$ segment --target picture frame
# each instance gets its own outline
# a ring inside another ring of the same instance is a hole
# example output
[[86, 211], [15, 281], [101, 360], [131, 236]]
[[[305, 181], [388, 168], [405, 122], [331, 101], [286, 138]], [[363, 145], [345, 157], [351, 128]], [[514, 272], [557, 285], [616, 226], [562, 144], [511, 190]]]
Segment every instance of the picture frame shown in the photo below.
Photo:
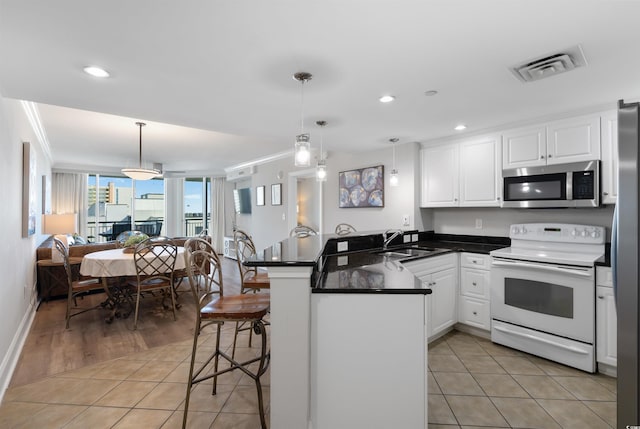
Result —
[[376, 166], [350, 170], [339, 172], [339, 208], [380, 208], [384, 207], [384, 165], [378, 165]]
[[265, 204], [265, 186], [257, 186], [256, 189], [256, 206], [264, 206]]
[[271, 187], [271, 205], [274, 206], [278, 205], [282, 205], [282, 196], [281, 198], [282, 190], [282, 183], [278, 183], [276, 184], [272, 184]]
[[35, 234], [36, 228], [37, 197], [37, 184], [36, 155], [34, 150], [29, 142], [23, 142], [23, 185], [22, 218], [22, 236], [25, 238]]

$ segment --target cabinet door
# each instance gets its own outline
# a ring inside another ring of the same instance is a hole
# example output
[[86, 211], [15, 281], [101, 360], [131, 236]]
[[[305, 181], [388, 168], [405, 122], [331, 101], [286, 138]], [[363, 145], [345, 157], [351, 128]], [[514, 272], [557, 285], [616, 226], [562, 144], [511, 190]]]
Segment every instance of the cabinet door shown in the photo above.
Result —
[[485, 207], [500, 206], [502, 184], [500, 140], [500, 136], [491, 136], [485, 138], [461, 142], [460, 147], [460, 206], [475, 207], [481, 206]]
[[481, 299], [489, 300], [490, 296], [489, 288], [490, 286], [490, 272], [485, 270], [481, 270], [466, 268], [461, 268], [460, 290], [460, 294]]
[[602, 123], [601, 137], [602, 148], [602, 204], [615, 204], [617, 200], [618, 188], [618, 138], [617, 111], [612, 111], [602, 115], [601, 119]]
[[502, 136], [502, 144], [503, 156], [502, 161], [503, 169], [546, 165], [546, 150], [547, 145], [546, 138], [546, 130], [544, 126], [539, 126], [506, 131]]
[[450, 207], [458, 205], [459, 178], [458, 167], [458, 144], [448, 145], [426, 148], [421, 151], [422, 196], [421, 201], [421, 207]]
[[457, 296], [456, 279], [455, 270], [449, 269], [432, 274], [429, 288], [432, 288], [431, 301], [431, 334], [434, 335], [451, 326], [457, 322]]
[[490, 312], [489, 301], [471, 298], [467, 296], [460, 296], [460, 303], [459, 322], [467, 325], [486, 330], [490, 330]]
[[601, 158], [600, 145], [600, 115], [589, 115], [552, 122], [547, 125], [547, 164], [558, 164], [593, 160]]
[[617, 317], [613, 293], [613, 289], [608, 287], [597, 286], [596, 321], [596, 361], [617, 367]]

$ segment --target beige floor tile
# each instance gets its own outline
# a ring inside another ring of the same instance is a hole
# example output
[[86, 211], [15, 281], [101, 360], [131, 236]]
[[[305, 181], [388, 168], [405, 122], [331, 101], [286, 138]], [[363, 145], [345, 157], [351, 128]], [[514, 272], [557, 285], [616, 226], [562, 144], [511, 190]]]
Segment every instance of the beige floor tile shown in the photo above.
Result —
[[513, 356], [494, 356], [494, 359], [510, 374], [537, 375], [545, 375], [545, 373], [525, 357]]
[[[187, 422], [187, 429], [203, 429], [210, 428], [217, 416], [217, 413], [197, 412], [189, 412]], [[183, 411], [175, 411], [162, 427], [162, 429], [181, 429], [183, 420]]]
[[429, 344], [428, 349], [429, 355], [454, 355], [453, 351], [448, 345], [445, 340], [437, 340], [433, 343]]
[[600, 384], [589, 378], [583, 377], [565, 377], [557, 376], [552, 378], [556, 381], [571, 393], [577, 398], [581, 400], [612, 401], [616, 401], [616, 396], [603, 386]]
[[110, 363], [112, 364], [95, 373], [92, 378], [97, 379], [102, 379], [123, 380], [125, 379], [144, 366], [148, 362], [143, 360], [117, 360]]
[[180, 362], [184, 361], [189, 358], [190, 358], [192, 350], [192, 346], [188, 345], [181, 346], [177, 345], [173, 347], [166, 347], [164, 351], [160, 353], [155, 356], [154, 360], [161, 361], [175, 361]]
[[549, 414], [532, 399], [514, 398], [491, 398], [493, 403], [512, 427], [536, 429], [562, 429], [549, 415]]
[[[235, 370], [223, 374], [218, 377], [217, 383], [220, 384], [237, 385], [240, 380], [244, 374], [239, 370]], [[219, 361], [218, 371], [222, 370], [230, 367], [230, 363], [223, 359]], [[203, 373], [204, 374], [209, 375], [214, 373], [214, 367], [213, 361]]]
[[[236, 387], [225, 404], [221, 412], [224, 413], [245, 413], [250, 414], [259, 412], [257, 390], [255, 386], [236, 386]], [[267, 410], [269, 405], [270, 398], [269, 389], [264, 387], [262, 390], [264, 409]]]
[[433, 372], [432, 374], [436, 379], [440, 388], [444, 394], [451, 395], [477, 395], [482, 396], [485, 394], [472, 376], [468, 373], [439, 373]]
[[526, 356], [525, 354], [517, 350], [487, 341], [480, 341], [479, 344], [489, 355], [494, 356]]
[[94, 405], [116, 407], [133, 407], [152, 391], [158, 384], [157, 382], [127, 381], [125, 380], [97, 401]]
[[478, 344], [474, 342], [475, 343], [454, 342], [456, 343], [448, 342], [450, 347], [457, 356], [488, 356], [488, 352]]
[[471, 356], [467, 355], [460, 358], [462, 362], [468, 371], [472, 373], [500, 374], [504, 374], [507, 372], [490, 356]]
[[[162, 346], [160, 347], [155, 347], [150, 349], [144, 350], [134, 354], [124, 357], [118, 360], [133, 360], [150, 361], [155, 359], [158, 355], [162, 354], [167, 346]], [[173, 347], [171, 345], [167, 347]]]
[[428, 425], [428, 429], [458, 429], [461, 428], [457, 425], [451, 425], [437, 424], [433, 424], [429, 423]]
[[93, 406], [87, 409], [76, 417], [68, 424], [63, 429], [76, 429], [99, 428], [109, 428], [121, 419], [125, 414], [129, 412], [129, 408], [103, 407]]
[[27, 419], [15, 426], [11, 429], [23, 429], [46, 428], [60, 428], [72, 420], [88, 408], [87, 406], [52, 404], [48, 404], [48, 405], [32, 415], [29, 415]]
[[[212, 395], [212, 383], [208, 381], [207, 382], [203, 382], [195, 386], [192, 391], [189, 404], [189, 411], [212, 412], [216, 413], [222, 410], [222, 408], [228, 399], [235, 386], [231, 385], [218, 384], [216, 395]], [[184, 403], [178, 408], [180, 409], [184, 409]]]
[[448, 404], [443, 395], [430, 394], [428, 398], [428, 422], [430, 423], [457, 425], [457, 422]]
[[572, 367], [567, 366], [559, 363], [534, 356], [527, 356], [528, 359], [537, 366], [544, 371], [545, 374], [553, 376], [584, 376], [589, 374], [585, 372]]
[[[219, 413], [210, 429], [255, 429], [260, 428], [260, 420], [258, 414], [251, 414]], [[267, 415], [267, 425], [269, 425], [269, 420]]]
[[466, 426], [461, 426], [461, 429], [502, 429], [501, 427], [491, 426], [472, 426], [464, 425]]
[[446, 395], [446, 398], [458, 422], [462, 425], [495, 426], [498, 427], [508, 427], [507, 423], [493, 404], [487, 397], [473, 396], [458, 396]]
[[608, 428], [608, 424], [586, 406], [579, 401], [538, 399], [536, 402], [540, 405], [561, 425], [563, 429], [597, 429]]
[[179, 364], [172, 372], [168, 374], [166, 378], [161, 381], [165, 382], [178, 382], [185, 383], [188, 381], [190, 362], [186, 361]]
[[432, 373], [428, 372], [428, 393], [431, 394], [443, 394], [438, 386], [436, 381]]
[[157, 429], [162, 427], [173, 413], [167, 410], [157, 410], [135, 409], [131, 409], [112, 429]]
[[491, 397], [525, 398], [529, 398], [529, 396], [525, 390], [509, 375], [505, 374], [474, 374], [474, 378], [480, 385], [486, 394]]
[[117, 385], [120, 381], [108, 380], [80, 379], [59, 378], [48, 378], [41, 381], [8, 390], [5, 400], [15, 401], [42, 402], [58, 404], [90, 405], [103, 396]]
[[593, 411], [611, 426], [615, 428], [617, 420], [617, 402], [593, 401], [583, 401], [583, 403]]
[[82, 368], [53, 375], [53, 377], [76, 378], [93, 378], [97, 374], [101, 373], [103, 369], [111, 365], [113, 361], [107, 361], [87, 366]]
[[36, 414], [39, 411], [48, 405], [43, 403], [19, 402], [10, 402], [4, 401], [0, 408], [0, 428], [12, 428], [16, 427], [26, 420], [32, 415]]
[[529, 394], [532, 398], [547, 399], [567, 399], [572, 400], [576, 398], [559, 384], [551, 377], [544, 375], [545, 376], [533, 375], [517, 375], [511, 375]]
[[186, 383], [160, 383], [134, 407], [136, 408], [155, 409], [176, 410], [182, 403], [185, 399], [186, 395]]
[[602, 385], [617, 396], [617, 378], [612, 377], [602, 374], [596, 374], [592, 376], [593, 380]]
[[458, 357], [454, 355], [436, 355], [438, 354], [429, 356], [428, 361], [428, 365], [431, 371], [438, 372], [467, 372], [467, 370]]
[[171, 361], [150, 361], [126, 378], [129, 380], [146, 381], [161, 381], [167, 377], [172, 372], [178, 367], [179, 363]]

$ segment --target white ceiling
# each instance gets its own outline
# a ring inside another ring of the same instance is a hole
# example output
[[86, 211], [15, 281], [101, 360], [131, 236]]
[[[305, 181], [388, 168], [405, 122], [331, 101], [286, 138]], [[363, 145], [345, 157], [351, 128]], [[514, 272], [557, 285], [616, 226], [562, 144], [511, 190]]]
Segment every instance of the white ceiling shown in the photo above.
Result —
[[[353, 152], [384, 148], [390, 137], [400, 137], [400, 143], [423, 141], [453, 134], [456, 123], [466, 123], [470, 132], [524, 120], [608, 103], [613, 109], [616, 99], [640, 97], [640, 62], [639, 1], [594, 0], [233, 0], [113, 0], [100, 2], [81, 0], [0, 0], [0, 93], [6, 97], [37, 102], [53, 155], [55, 167], [80, 166], [98, 170], [137, 164], [138, 129], [133, 122], [143, 119], [143, 159], [163, 163], [165, 170], [222, 173], [223, 168], [290, 149], [300, 127], [301, 85], [291, 78], [296, 71], [310, 71], [314, 77], [305, 87], [305, 129], [312, 132], [312, 144], [317, 145], [320, 137], [315, 120], [328, 120], [323, 137], [327, 149]], [[533, 83], [521, 84], [509, 70], [509, 66], [581, 43], [589, 66]], [[90, 64], [105, 67], [113, 76], [102, 81], [84, 74], [81, 68]], [[397, 96], [394, 103], [381, 104], [376, 99], [385, 93]], [[432, 98], [424, 96], [425, 91], [435, 89], [440, 93]]]

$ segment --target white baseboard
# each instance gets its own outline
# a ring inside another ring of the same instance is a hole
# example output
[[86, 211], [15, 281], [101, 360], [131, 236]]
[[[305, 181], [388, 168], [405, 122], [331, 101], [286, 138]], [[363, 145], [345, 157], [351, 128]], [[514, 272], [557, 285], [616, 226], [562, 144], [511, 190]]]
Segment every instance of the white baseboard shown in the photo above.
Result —
[[17, 364], [23, 347], [36, 314], [37, 302], [33, 305], [30, 305], [25, 313], [8, 349], [0, 365], [0, 403], [2, 402], [5, 392], [8, 387]]

